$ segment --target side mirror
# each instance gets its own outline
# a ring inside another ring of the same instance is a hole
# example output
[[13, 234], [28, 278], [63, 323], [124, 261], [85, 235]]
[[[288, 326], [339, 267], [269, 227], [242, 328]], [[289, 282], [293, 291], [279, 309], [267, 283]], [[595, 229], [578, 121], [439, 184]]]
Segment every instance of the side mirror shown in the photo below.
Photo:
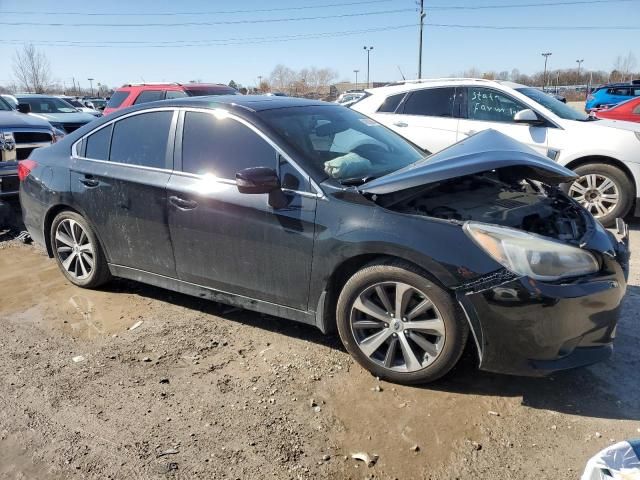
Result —
[[29, 103], [19, 103], [17, 107], [17, 110], [22, 113], [27, 114], [31, 112], [31, 107]]
[[539, 125], [545, 122], [541, 119], [540, 119], [534, 111], [530, 109], [526, 109], [516, 112], [513, 118], [515, 123], [519, 123], [533, 125]]
[[280, 188], [280, 182], [277, 173], [274, 169], [266, 167], [254, 167], [244, 169], [236, 173], [236, 184], [239, 192], [247, 194], [260, 194], [269, 193]]

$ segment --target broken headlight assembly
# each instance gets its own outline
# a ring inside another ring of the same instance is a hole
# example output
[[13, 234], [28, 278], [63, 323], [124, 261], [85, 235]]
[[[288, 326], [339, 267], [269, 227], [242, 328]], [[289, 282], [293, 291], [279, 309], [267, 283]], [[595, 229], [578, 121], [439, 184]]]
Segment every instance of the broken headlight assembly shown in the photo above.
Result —
[[476, 222], [466, 222], [463, 228], [466, 234], [481, 248], [495, 260], [509, 270], [520, 275], [543, 281], [554, 281], [562, 279], [595, 273], [599, 270], [599, 262], [592, 254], [585, 250], [537, 235], [514, 229]]

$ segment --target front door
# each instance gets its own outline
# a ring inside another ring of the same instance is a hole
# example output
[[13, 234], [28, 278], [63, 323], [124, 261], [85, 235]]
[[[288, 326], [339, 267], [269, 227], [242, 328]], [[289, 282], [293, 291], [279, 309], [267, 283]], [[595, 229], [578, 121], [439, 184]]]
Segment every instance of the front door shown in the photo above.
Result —
[[486, 129], [494, 129], [527, 145], [543, 155], [547, 156], [548, 152], [548, 128], [544, 126], [535, 126], [515, 123], [513, 117], [519, 111], [530, 108], [516, 99], [503, 92], [489, 88], [473, 86], [468, 88], [467, 92], [466, 113], [466, 118], [461, 118], [458, 125], [458, 141]]
[[[283, 159], [273, 146], [247, 124], [232, 116], [222, 116], [210, 111], [187, 111], [184, 115], [182, 136], [177, 141], [178, 164], [181, 170], [173, 175], [168, 186], [168, 217], [178, 277], [185, 281], [302, 310], [307, 308], [314, 234], [316, 199], [308, 178]], [[235, 172], [256, 165], [278, 169], [285, 202], [276, 202], [267, 194], [240, 194], [235, 184]]]
[[72, 195], [75, 203], [86, 213], [103, 245], [110, 263], [168, 276], [175, 276], [175, 268], [166, 217], [166, 187], [171, 175], [172, 149], [174, 124], [174, 111], [166, 109], [129, 116], [107, 125], [84, 139], [80, 145], [78, 155], [72, 159], [70, 176]]

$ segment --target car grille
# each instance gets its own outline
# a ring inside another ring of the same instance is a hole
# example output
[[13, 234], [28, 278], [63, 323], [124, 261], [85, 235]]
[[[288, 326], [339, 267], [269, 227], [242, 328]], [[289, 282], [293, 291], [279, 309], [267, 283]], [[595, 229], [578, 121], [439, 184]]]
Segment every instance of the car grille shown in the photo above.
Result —
[[66, 133], [71, 133], [84, 125], [86, 123], [63, 123], [62, 125]]
[[52, 139], [52, 135], [48, 133], [44, 132], [14, 132], [13, 136], [17, 145], [27, 143], [39, 143], [44, 142], [51, 143]]

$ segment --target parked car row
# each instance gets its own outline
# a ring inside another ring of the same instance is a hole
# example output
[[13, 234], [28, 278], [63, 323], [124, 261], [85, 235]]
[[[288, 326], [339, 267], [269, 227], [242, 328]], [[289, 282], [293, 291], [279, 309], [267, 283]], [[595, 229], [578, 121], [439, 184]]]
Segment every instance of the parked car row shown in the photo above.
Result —
[[640, 80], [633, 80], [632, 82], [626, 83], [621, 83], [607, 84], [596, 88], [588, 95], [585, 110], [589, 113], [594, 110], [605, 107], [610, 107], [620, 103], [640, 96]]
[[426, 150], [436, 152], [486, 129], [495, 129], [527, 145], [539, 153], [576, 172], [579, 178], [563, 186], [569, 195], [580, 203], [606, 226], [613, 226], [617, 218], [640, 210], [640, 124], [595, 118], [579, 112], [538, 89], [509, 82], [477, 79], [442, 79], [404, 82], [399, 84], [368, 90], [366, 96], [350, 107], [381, 123]]
[[[314, 325], [324, 332], [337, 330], [345, 347], [358, 362], [380, 378], [403, 383], [431, 382], [452, 370], [470, 339], [482, 369], [505, 373], [538, 375], [604, 360], [610, 353], [628, 273], [628, 232], [621, 222], [619, 240], [603, 228], [587, 210], [556, 186], [576, 180], [576, 174], [549, 158], [548, 151], [533, 141], [566, 124], [553, 105], [544, 108], [527, 100], [533, 94], [498, 84], [457, 82], [441, 84], [415, 83], [371, 93], [362, 103], [392, 129], [357, 111], [324, 102], [272, 96], [226, 96], [173, 99], [139, 105], [106, 115], [70, 133], [50, 147], [36, 150], [19, 165], [20, 193], [24, 222], [34, 240], [43, 245], [69, 281], [81, 287], [95, 288], [118, 276]], [[515, 116], [523, 130], [536, 129], [528, 146], [509, 135], [470, 122], [506, 123]], [[454, 140], [437, 145], [439, 153], [424, 152], [427, 136], [441, 142], [440, 135]], [[417, 118], [414, 144], [392, 131], [413, 128]], [[421, 110], [430, 104], [440, 116], [431, 119]], [[436, 119], [456, 122], [438, 130]], [[420, 129], [436, 130], [424, 137]]]

